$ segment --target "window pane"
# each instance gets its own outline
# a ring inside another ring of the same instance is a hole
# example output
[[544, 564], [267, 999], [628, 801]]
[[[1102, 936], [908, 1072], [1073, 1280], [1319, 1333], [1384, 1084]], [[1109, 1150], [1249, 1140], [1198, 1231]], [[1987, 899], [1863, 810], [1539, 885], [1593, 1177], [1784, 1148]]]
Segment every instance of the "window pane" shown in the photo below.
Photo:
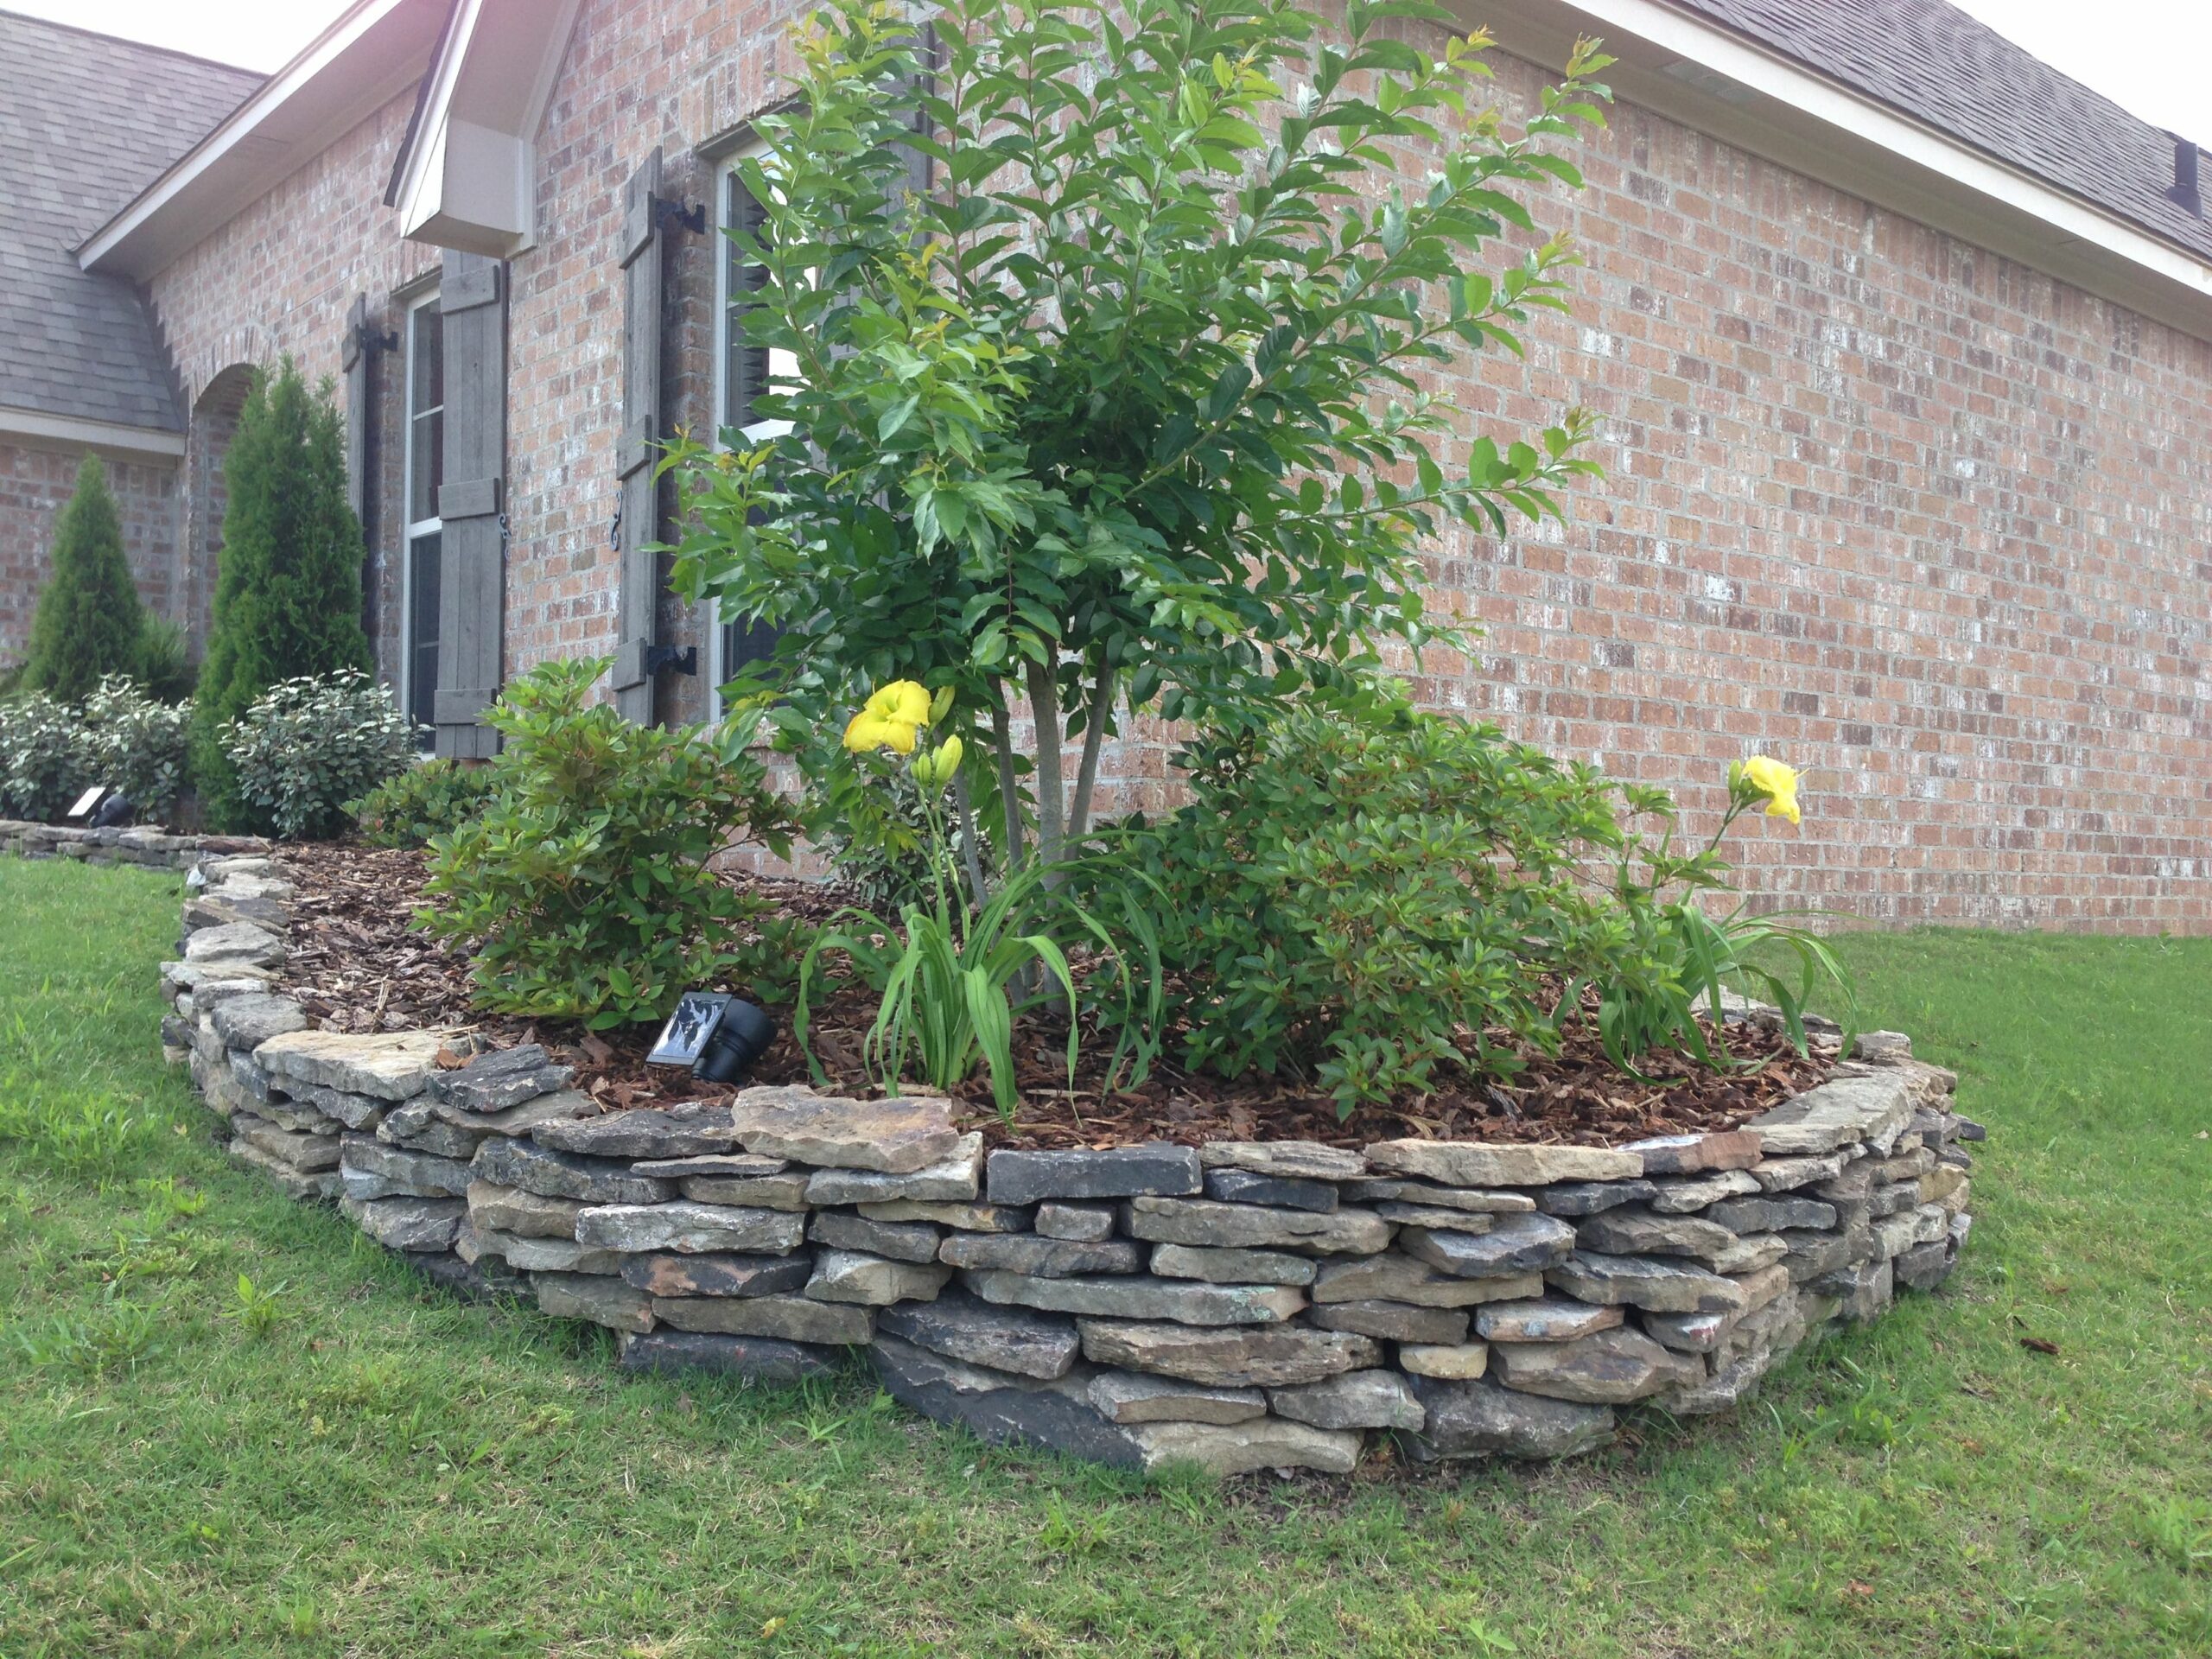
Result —
[[437, 491], [442, 481], [442, 409], [435, 409], [411, 419], [410, 425], [409, 477], [410, 486], [408, 515], [410, 524], [437, 518]]
[[721, 679], [725, 683], [734, 678], [749, 664], [772, 659], [779, 635], [776, 628], [760, 622], [733, 621], [721, 624]]
[[442, 316], [435, 300], [411, 311], [413, 335], [412, 345], [413, 382], [410, 404], [410, 413], [420, 414], [442, 405]]
[[[744, 322], [751, 297], [766, 278], [761, 266], [746, 262], [735, 244], [725, 238], [726, 356], [722, 369], [721, 426], [741, 429], [753, 423], [753, 403], [766, 378], [766, 352], [748, 343]], [[723, 222], [726, 227], [741, 226], [757, 234], [762, 226], [758, 206], [734, 173], [726, 177]]]
[[442, 549], [440, 534], [435, 531], [412, 539], [409, 546], [409, 597], [406, 648], [409, 672], [407, 713], [411, 720], [424, 726], [431, 725], [438, 671]]

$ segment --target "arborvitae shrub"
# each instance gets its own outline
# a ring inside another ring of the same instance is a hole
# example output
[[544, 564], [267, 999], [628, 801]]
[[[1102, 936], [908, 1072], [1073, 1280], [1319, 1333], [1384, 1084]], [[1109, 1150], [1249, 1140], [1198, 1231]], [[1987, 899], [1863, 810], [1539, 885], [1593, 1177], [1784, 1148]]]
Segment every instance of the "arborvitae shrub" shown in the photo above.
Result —
[[135, 674], [140, 671], [144, 619], [124, 552], [118, 515], [99, 458], [88, 455], [81, 464], [74, 493], [56, 521], [51, 572], [39, 599], [22, 683], [25, 690], [42, 690], [65, 704], [81, 702], [110, 674]]
[[212, 827], [232, 831], [270, 829], [269, 811], [246, 798], [219, 734], [271, 687], [285, 680], [370, 667], [372, 655], [360, 624], [364, 550], [360, 527], [346, 500], [342, 422], [327, 383], [311, 391], [288, 357], [274, 375], [259, 375], [245, 404], [225, 463], [228, 496], [210, 640], [199, 678], [194, 733], [194, 763], [206, 819]]

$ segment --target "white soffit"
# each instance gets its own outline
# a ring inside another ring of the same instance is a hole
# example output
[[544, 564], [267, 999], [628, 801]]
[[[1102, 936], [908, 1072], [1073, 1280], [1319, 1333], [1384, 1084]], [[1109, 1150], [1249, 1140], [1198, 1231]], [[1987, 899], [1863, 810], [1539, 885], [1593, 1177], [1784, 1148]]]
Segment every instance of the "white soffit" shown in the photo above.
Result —
[[144, 280], [236, 215], [378, 109], [419, 82], [447, 15], [445, 0], [360, 0], [76, 250], [81, 267]]
[[402, 234], [416, 242], [499, 257], [512, 257], [533, 242], [536, 181], [535, 141], [573, 25], [580, 0], [460, 0], [429, 76], [416, 121], [395, 172], [390, 202], [400, 211]]
[[134, 458], [179, 458], [185, 453], [186, 441], [183, 433], [136, 428], [111, 423], [51, 416], [40, 411], [12, 407], [0, 407], [0, 436], [22, 439], [43, 445], [89, 448]]
[[1656, 0], [1505, 0], [1481, 8], [1455, 0], [1471, 25], [1486, 22], [1503, 49], [1557, 73], [1578, 35], [1596, 35], [1619, 61], [1603, 73], [1616, 97], [2200, 337], [2212, 340], [2212, 263], [1789, 59]]

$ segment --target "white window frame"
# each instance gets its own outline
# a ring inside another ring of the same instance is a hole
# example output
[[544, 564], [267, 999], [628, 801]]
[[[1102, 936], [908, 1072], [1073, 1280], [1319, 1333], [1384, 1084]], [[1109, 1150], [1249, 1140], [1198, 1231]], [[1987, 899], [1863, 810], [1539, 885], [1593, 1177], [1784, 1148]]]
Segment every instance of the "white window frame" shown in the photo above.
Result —
[[402, 532], [400, 547], [402, 585], [398, 647], [401, 659], [400, 698], [403, 710], [412, 710], [416, 705], [415, 678], [416, 666], [412, 634], [415, 586], [414, 543], [423, 534], [442, 533], [442, 523], [432, 501], [432, 515], [422, 520], [412, 519], [417, 414], [413, 405], [416, 365], [416, 318], [421, 312], [439, 303], [440, 289], [435, 283], [427, 293], [409, 301], [403, 315], [404, 365], [401, 394], [402, 476], [400, 501]]

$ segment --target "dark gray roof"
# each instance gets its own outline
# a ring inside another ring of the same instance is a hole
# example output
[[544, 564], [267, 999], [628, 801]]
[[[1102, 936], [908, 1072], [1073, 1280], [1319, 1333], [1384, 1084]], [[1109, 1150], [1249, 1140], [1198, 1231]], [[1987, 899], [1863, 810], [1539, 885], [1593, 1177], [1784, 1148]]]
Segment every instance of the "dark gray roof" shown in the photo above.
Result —
[[0, 404], [54, 416], [180, 432], [185, 424], [166, 359], [142, 299], [130, 282], [81, 271], [71, 250], [233, 110], [264, 79], [258, 73], [54, 23], [0, 11]]
[[[1719, 23], [2200, 257], [2212, 257], [2212, 222], [2166, 194], [2175, 182], [2176, 138], [2044, 63], [1993, 29], [1941, 0], [1669, 0], [1677, 8]], [[2098, 27], [2093, 12], [2084, 12], [2084, 28]], [[2212, 134], [2183, 135], [2201, 143]]]

